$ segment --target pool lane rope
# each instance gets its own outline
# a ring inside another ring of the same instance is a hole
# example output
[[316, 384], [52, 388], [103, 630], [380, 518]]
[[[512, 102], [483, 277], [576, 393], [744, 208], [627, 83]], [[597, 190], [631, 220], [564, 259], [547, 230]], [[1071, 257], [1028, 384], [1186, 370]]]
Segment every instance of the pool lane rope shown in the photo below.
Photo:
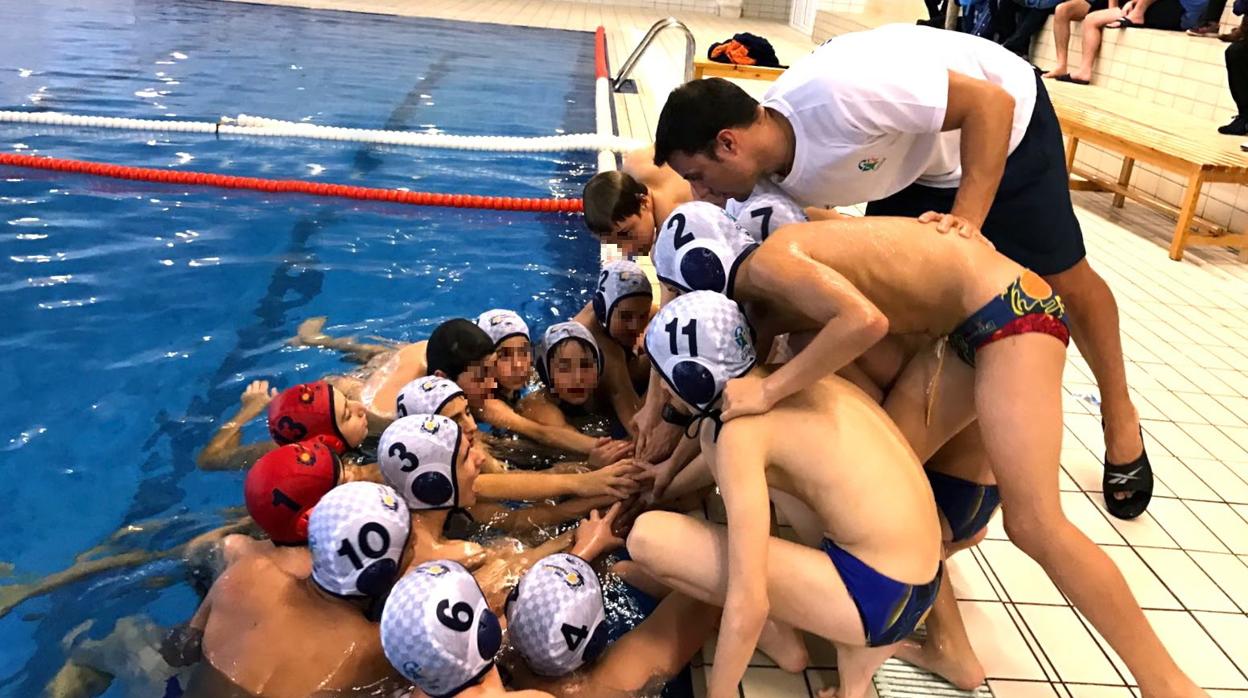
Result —
[[314, 182], [247, 177], [192, 171], [146, 168], [77, 160], [9, 153], [0, 153], [0, 166], [5, 166], [82, 174], [118, 179], [195, 186], [250, 190], [268, 193], [289, 193], [426, 206], [541, 212], [582, 212], [582, 199], [543, 199], [433, 193]]
[[626, 152], [641, 147], [636, 141], [609, 134], [589, 133], [534, 137], [492, 136], [475, 136], [339, 127], [287, 121], [243, 114], [235, 118], [223, 117], [218, 122], [109, 117], [47, 112], [0, 111], [0, 122], [33, 124], [62, 127], [96, 128], [238, 136], [264, 138], [302, 138], [427, 148], [503, 152], [547, 152], [592, 151]]

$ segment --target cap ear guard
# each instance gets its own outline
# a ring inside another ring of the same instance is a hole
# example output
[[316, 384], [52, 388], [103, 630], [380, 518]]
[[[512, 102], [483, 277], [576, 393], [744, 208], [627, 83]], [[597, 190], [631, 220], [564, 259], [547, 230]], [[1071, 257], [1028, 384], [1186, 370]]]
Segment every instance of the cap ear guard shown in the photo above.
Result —
[[653, 256], [657, 274], [660, 280], [685, 292], [700, 291], [711, 291], [731, 296], [736, 274], [739, 267], [758, 246], [742, 228], [721, 209], [705, 202], [690, 202], [677, 207], [663, 225], [654, 246]]
[[430, 414], [416, 414], [398, 419], [383, 432], [378, 447], [378, 463], [384, 479], [399, 492], [411, 510], [452, 508], [458, 505], [459, 500], [455, 469], [461, 435], [458, 425], [448, 418]]

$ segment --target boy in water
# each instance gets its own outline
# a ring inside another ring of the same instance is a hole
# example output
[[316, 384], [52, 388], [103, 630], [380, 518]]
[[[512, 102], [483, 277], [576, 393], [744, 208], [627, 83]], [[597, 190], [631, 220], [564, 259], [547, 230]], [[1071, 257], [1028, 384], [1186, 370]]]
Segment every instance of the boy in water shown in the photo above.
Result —
[[609, 389], [630, 397], [640, 404], [639, 391], [644, 394], [650, 377], [650, 364], [640, 346], [641, 335], [654, 313], [652, 288], [649, 279], [639, 265], [629, 260], [619, 260], [603, 264], [592, 301], [573, 319], [591, 332], [604, 356], [604, 377]]
[[[689, 293], [665, 305], [647, 331], [646, 347], [675, 405], [696, 414], [702, 454], [722, 492], [728, 528], [678, 514], [651, 512], [640, 516], [628, 540], [629, 553], [642, 569], [680, 593], [724, 608], [708, 690], [710, 698], [732, 697], [770, 616], [792, 649], [778, 654], [804, 658], [800, 639], [788, 625], [824, 637], [836, 645], [841, 698], [860, 698], [868, 689], [872, 674], [927, 614], [941, 581], [939, 524], [930, 488], [912, 451], [881, 409], [861, 391], [836, 376], [813, 381], [766, 412], [725, 423], [720, 420], [725, 385], [737, 378], [765, 379], [770, 372], [756, 366], [752, 329], [737, 305], [717, 293]], [[770, 536], [769, 488], [805, 506], [822, 532], [821, 550]]]
[[303, 698], [323, 692], [347, 692], [368, 689], [393, 690], [400, 680], [383, 655], [376, 619], [383, 599], [407, 562], [403, 558], [409, 532], [409, 519], [396, 492], [382, 484], [356, 482], [339, 486], [323, 497], [309, 518], [309, 545], [313, 560], [311, 577], [294, 576], [264, 556], [248, 556], [227, 568], [192, 619], [183, 652], [188, 662], [202, 658], [191, 677], [185, 696], [213, 698], [262, 695], [277, 698]]
[[1062, 302], [1044, 280], [975, 239], [927, 234], [928, 225], [911, 219], [877, 217], [801, 224], [784, 227], [759, 246], [719, 209], [697, 202], [679, 207], [667, 221], [654, 249], [658, 277], [677, 290], [711, 290], [742, 301], [750, 316], [768, 324], [767, 334], [813, 332], [813, 338], [792, 360], [769, 376], [749, 376], [726, 388], [723, 419], [762, 413], [816, 380], [843, 367], [889, 332], [949, 336], [950, 361], [942, 350], [911, 363], [890, 392], [885, 407], [923, 461], [978, 416], [981, 433], [1002, 500], [1007, 534], [1018, 547], [1034, 559], [1126, 662], [1147, 697], [1205, 695], [1178, 667], [1148, 624], [1123, 577], [1108, 556], [1067, 519], [1061, 509], [1056, 477], [1062, 432], [1061, 379], [1068, 335]]

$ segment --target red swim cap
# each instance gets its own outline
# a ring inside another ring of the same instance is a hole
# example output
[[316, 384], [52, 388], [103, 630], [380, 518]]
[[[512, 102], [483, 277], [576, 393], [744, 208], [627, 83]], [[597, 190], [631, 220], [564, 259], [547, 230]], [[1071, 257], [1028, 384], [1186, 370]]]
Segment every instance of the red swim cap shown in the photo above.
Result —
[[297, 443], [314, 436], [329, 437], [326, 442], [337, 454], [346, 451], [347, 443], [336, 423], [334, 403], [334, 392], [330, 385], [323, 380], [294, 386], [282, 392], [271, 401], [268, 410], [268, 427], [274, 441], [282, 445]]
[[339, 478], [339, 468], [337, 456], [321, 437], [316, 437], [300, 443], [284, 445], [260, 458], [247, 473], [244, 486], [244, 493], [247, 510], [252, 517], [270, 537], [274, 543], [290, 545], [306, 544], [308, 520], [311, 511], [324, 495], [337, 485]]

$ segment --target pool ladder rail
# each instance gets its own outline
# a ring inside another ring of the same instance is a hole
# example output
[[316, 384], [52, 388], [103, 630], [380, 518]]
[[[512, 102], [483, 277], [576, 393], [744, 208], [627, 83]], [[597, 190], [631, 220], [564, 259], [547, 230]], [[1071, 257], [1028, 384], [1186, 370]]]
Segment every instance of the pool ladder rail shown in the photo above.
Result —
[[625, 85], [629, 76], [639, 60], [655, 39], [664, 30], [670, 28], [678, 28], [684, 33], [686, 41], [684, 82], [692, 81], [693, 77], [695, 50], [696, 42], [692, 33], [684, 23], [674, 17], [670, 16], [655, 23], [650, 29], [625, 61], [619, 72], [611, 82], [612, 91], [619, 92]]

